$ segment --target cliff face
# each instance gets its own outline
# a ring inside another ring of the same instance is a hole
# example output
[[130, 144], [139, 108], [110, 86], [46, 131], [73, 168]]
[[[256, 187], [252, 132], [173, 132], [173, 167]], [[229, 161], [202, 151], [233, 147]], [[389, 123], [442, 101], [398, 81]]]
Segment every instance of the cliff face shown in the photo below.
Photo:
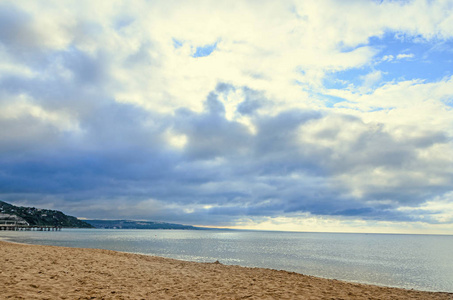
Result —
[[54, 210], [43, 209], [39, 209], [34, 207], [21, 207], [12, 205], [2, 201], [0, 201], [0, 218], [4, 219], [8, 218], [12, 218], [16, 217], [18, 220], [22, 220], [26, 222], [30, 225], [51, 226], [56, 226], [78, 228], [93, 228], [93, 226], [75, 217], [66, 215], [60, 211]]

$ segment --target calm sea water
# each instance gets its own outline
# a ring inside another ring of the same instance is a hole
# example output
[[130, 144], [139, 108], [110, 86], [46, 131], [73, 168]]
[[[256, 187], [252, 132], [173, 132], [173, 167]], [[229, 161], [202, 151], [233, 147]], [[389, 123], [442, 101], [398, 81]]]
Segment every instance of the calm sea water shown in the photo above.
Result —
[[181, 230], [112, 230], [90, 229], [64, 229], [60, 232], [14, 232], [0, 231], [0, 238], [23, 243], [106, 249], [159, 256], [199, 262], [213, 262], [217, 260], [224, 264], [232, 264], [250, 267], [260, 267], [292, 271], [304, 274], [349, 281], [422, 290], [453, 292], [453, 236], [328, 233], [306, 233], [208, 230], [199, 231]]

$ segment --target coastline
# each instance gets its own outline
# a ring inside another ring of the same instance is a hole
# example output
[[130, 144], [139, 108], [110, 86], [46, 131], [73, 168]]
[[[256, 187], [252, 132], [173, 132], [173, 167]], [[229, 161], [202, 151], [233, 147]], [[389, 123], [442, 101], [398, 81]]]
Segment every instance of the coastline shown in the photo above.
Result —
[[23, 244], [0, 240], [0, 252], [4, 258], [0, 262], [0, 286], [2, 297], [14, 299], [149, 299], [239, 299], [243, 298], [256, 299], [413, 299], [453, 299], [453, 293], [419, 291], [346, 282], [309, 276], [291, 272], [259, 268], [252, 268], [216, 263], [205, 263], [191, 262], [159, 257], [106, 250]]

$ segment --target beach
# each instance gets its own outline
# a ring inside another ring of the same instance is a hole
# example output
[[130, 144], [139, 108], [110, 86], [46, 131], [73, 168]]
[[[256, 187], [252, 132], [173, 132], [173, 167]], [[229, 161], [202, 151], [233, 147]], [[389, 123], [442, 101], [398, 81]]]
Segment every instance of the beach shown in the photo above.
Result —
[[0, 287], [2, 299], [453, 299], [453, 294], [417, 291], [352, 283], [314, 277], [291, 272], [259, 268], [249, 268], [218, 263], [204, 263], [190, 262], [158, 257], [96, 249], [71, 248], [51, 246], [29, 245], [0, 241]]

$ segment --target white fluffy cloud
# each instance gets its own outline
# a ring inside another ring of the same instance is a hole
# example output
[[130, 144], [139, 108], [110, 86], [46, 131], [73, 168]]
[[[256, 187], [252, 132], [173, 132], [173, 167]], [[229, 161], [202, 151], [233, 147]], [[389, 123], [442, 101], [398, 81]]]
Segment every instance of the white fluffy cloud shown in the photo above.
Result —
[[[298, 218], [307, 218], [318, 230], [327, 230], [339, 222], [352, 229], [364, 222], [378, 228], [397, 227], [398, 222], [451, 222], [451, 211], [438, 212], [438, 203], [450, 203], [453, 180], [452, 139], [453, 135], [452, 110], [453, 79], [448, 67], [453, 35], [453, 3], [449, 1], [333, 1], [190, 1], [19, 1], [3, 1], [0, 6], [0, 124], [4, 129], [0, 134], [0, 195], [14, 201], [53, 201], [77, 213], [114, 217], [115, 211], [102, 209], [109, 200], [129, 204], [137, 218], [155, 218], [187, 221], [193, 223], [256, 227], [285, 222], [291, 228]], [[73, 203], [98, 203], [83, 210]], [[57, 179], [62, 178], [49, 185], [43, 178]], [[407, 70], [408, 80], [398, 69]], [[154, 205], [160, 210], [146, 211]], [[420, 53], [422, 46], [430, 49]]]

